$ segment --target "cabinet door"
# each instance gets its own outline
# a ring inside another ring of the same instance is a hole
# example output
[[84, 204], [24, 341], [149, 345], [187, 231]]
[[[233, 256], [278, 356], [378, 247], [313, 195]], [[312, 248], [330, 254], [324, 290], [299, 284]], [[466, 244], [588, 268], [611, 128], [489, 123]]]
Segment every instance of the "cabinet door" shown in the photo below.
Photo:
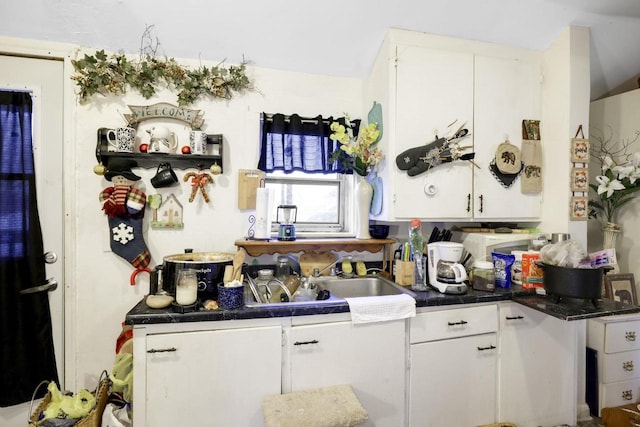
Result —
[[576, 419], [577, 391], [576, 354], [583, 354], [576, 350], [576, 322], [563, 321], [515, 303], [506, 303], [500, 307], [500, 329], [499, 406], [499, 420], [508, 420], [522, 427], [544, 425], [575, 424]]
[[279, 394], [281, 390], [281, 359], [282, 349], [281, 326], [270, 327], [151, 335], [147, 337], [146, 406], [146, 425], [150, 427], [170, 427], [182, 425], [205, 426], [213, 425], [228, 426], [263, 426], [263, 418], [261, 406], [262, 398], [268, 394]]
[[540, 81], [541, 73], [539, 61], [535, 60], [497, 58], [478, 55], [475, 57], [474, 148], [476, 154], [475, 161], [479, 167], [473, 169], [474, 177], [474, 217], [481, 219], [537, 219], [541, 212], [541, 194], [521, 194], [521, 176], [508, 189], [504, 188], [490, 172], [489, 167], [490, 161], [494, 158], [497, 147], [507, 139], [517, 147], [521, 147], [522, 135], [522, 119], [540, 120]]
[[[411, 46], [399, 46], [397, 53], [396, 98], [395, 156], [388, 160], [395, 173], [395, 217], [400, 218], [453, 219], [471, 217], [471, 212], [468, 197], [471, 193], [472, 179], [472, 165], [468, 162], [457, 162], [442, 164], [414, 177], [410, 177], [396, 166], [394, 157], [406, 150], [433, 142], [437, 136], [451, 136], [463, 123], [473, 136], [473, 56], [469, 54]], [[472, 137], [467, 137], [462, 145], [473, 146]], [[425, 186], [432, 189], [429, 196], [425, 191]]]
[[396, 321], [365, 324], [354, 324], [347, 322], [292, 327], [288, 345], [290, 353], [291, 385], [292, 391], [297, 391], [341, 384], [350, 384], [369, 417], [366, 426], [381, 426], [396, 427], [404, 425], [405, 398], [405, 320]]
[[409, 426], [414, 427], [458, 427], [495, 423], [496, 383], [496, 366], [497, 360], [496, 333], [479, 335], [410, 345], [410, 385]]

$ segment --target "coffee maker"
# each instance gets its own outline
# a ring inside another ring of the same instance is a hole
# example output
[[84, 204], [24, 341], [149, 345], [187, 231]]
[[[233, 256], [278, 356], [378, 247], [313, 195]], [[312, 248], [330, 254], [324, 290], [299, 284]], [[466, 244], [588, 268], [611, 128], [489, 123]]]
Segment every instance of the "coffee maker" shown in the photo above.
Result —
[[462, 294], [466, 292], [468, 288], [464, 282], [467, 278], [467, 274], [463, 265], [459, 262], [461, 258], [464, 246], [460, 243], [445, 241], [440, 241], [427, 244], [428, 268], [428, 272], [429, 284], [440, 292], [448, 294]]
[[294, 205], [279, 205], [277, 208], [277, 217], [276, 221], [280, 223], [278, 233], [278, 240], [283, 241], [292, 241], [296, 240], [295, 233], [295, 224], [297, 217], [297, 207]]

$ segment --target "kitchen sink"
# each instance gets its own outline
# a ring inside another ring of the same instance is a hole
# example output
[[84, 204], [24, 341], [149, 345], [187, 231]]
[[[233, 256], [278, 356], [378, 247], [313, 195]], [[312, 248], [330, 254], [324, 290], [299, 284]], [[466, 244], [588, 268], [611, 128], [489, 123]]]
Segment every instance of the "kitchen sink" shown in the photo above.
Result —
[[[311, 289], [307, 289], [306, 293], [301, 289], [303, 296], [301, 297], [301, 292], [296, 292], [292, 301], [286, 302], [264, 302], [256, 300], [249, 284], [246, 285], [245, 294], [246, 295], [245, 304], [248, 307], [262, 307], [311, 305], [343, 303], [345, 298], [366, 297], [375, 297], [392, 295], [407, 294], [411, 296], [416, 296], [413, 292], [400, 286], [385, 278], [377, 276], [366, 276], [347, 278], [332, 276], [310, 277], [309, 281]], [[326, 296], [328, 291], [328, 298], [319, 300], [315, 299], [320, 292]]]

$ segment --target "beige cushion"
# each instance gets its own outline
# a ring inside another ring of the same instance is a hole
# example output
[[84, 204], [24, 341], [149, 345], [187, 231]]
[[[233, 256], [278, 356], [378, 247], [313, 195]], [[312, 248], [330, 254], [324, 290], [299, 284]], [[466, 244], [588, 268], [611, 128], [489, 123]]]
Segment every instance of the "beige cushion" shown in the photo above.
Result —
[[262, 407], [266, 427], [323, 427], [354, 426], [364, 423], [369, 416], [360, 403], [352, 389], [349, 385], [337, 385], [328, 387], [276, 395], [270, 395], [263, 398]]

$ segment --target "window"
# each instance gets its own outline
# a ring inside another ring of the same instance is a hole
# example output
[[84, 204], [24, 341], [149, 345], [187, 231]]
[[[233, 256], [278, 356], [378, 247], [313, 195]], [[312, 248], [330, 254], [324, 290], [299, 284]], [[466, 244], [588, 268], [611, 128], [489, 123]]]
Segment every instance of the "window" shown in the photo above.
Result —
[[267, 174], [265, 187], [273, 189], [274, 200], [273, 205], [273, 217], [272, 231], [277, 231], [279, 225], [278, 220], [283, 220], [281, 211], [279, 214], [277, 207], [281, 205], [296, 205], [296, 233], [312, 232], [317, 233], [344, 233], [349, 231], [349, 209], [351, 197], [352, 176], [341, 174], [311, 174], [299, 171], [288, 174], [279, 171], [275, 171]]
[[320, 116], [313, 118], [303, 118], [296, 115], [286, 116], [279, 114], [268, 115], [263, 113], [261, 119], [262, 129], [259, 168], [266, 172], [265, 186], [273, 190], [274, 194], [272, 232], [277, 232], [279, 225], [278, 220], [282, 220], [282, 212], [278, 212], [278, 205], [296, 205], [296, 234], [313, 233], [324, 235], [347, 234], [353, 230], [351, 209], [353, 189], [353, 176], [339, 170], [340, 165], [330, 163], [329, 158], [339, 144], [329, 139], [330, 132], [329, 127], [334, 118], [324, 119]]

